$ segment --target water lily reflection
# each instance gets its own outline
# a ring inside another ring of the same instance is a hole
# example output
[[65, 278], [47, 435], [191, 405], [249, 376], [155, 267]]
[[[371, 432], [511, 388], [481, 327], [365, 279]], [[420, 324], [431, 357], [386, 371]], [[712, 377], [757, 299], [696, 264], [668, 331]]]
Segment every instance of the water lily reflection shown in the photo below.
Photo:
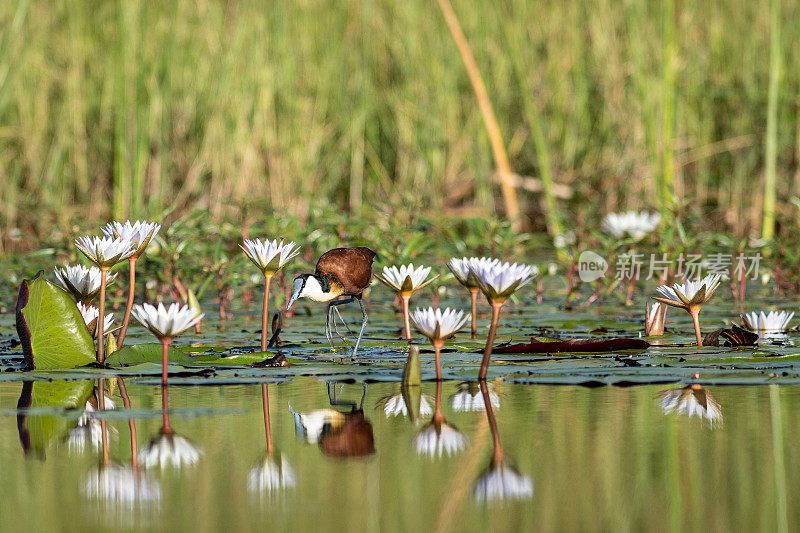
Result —
[[[93, 451], [97, 451], [101, 449], [103, 445], [103, 428], [101, 422], [95, 415], [97, 408], [97, 402], [96, 395], [92, 395], [86, 403], [84, 412], [78, 420], [77, 425], [69, 432], [66, 442], [69, 453], [80, 453], [90, 449]], [[104, 398], [104, 406], [105, 410], [114, 410], [116, 407], [112, 399], [107, 394]], [[116, 429], [112, 427], [105, 427], [106, 438], [114, 438], [117, 434]]]
[[533, 491], [533, 485], [530, 477], [518, 471], [507, 458], [501, 444], [496, 421], [493, 410], [493, 403], [491, 399], [488, 384], [482, 381], [480, 385], [480, 392], [483, 397], [483, 403], [486, 407], [486, 414], [493, 441], [493, 452], [489, 465], [480, 475], [473, 486], [472, 495], [474, 499], [480, 502], [488, 502], [512, 499], [523, 499], [532, 497]]
[[175, 433], [170, 429], [166, 430], [162, 429], [159, 435], [151, 440], [149, 444], [140, 451], [140, 464], [147, 468], [158, 467], [162, 468], [169, 467], [178, 468], [192, 466], [198, 462], [202, 451], [189, 440]]
[[[433, 409], [431, 405], [429, 396], [421, 393], [418, 387], [414, 387], [415, 391], [409, 390], [409, 388], [391, 396], [386, 396], [380, 399], [376, 405], [376, 409], [382, 407], [387, 418], [400, 416], [407, 417], [411, 414], [413, 419], [419, 417], [427, 417], [433, 415]], [[418, 397], [418, 408], [415, 409], [413, 393], [416, 392]], [[408, 394], [408, 399], [405, 398]], [[411, 404], [411, 409], [408, 408]]]
[[523, 474], [505, 460], [497, 462], [492, 462], [488, 468], [480, 475], [473, 489], [473, 497], [479, 501], [490, 501], [510, 499], [522, 499], [531, 497], [533, 493], [533, 486], [530, 477]]
[[659, 405], [665, 414], [673, 413], [689, 417], [696, 416], [708, 422], [711, 427], [721, 425], [723, 418], [720, 405], [709, 391], [697, 384], [693, 384], [682, 388], [661, 391], [658, 395]]
[[193, 444], [190, 440], [175, 433], [170, 424], [168, 410], [168, 391], [166, 386], [162, 384], [162, 397], [163, 421], [159, 435], [152, 439], [139, 453], [139, 463], [146, 468], [158, 467], [162, 468], [171, 467], [179, 468], [192, 466], [197, 463], [203, 452], [200, 448]]
[[150, 479], [141, 472], [127, 466], [112, 464], [107, 464], [92, 470], [86, 479], [83, 488], [84, 495], [90, 499], [102, 501], [113, 504], [115, 507], [132, 508], [141, 503], [147, 503], [151, 504], [159, 502], [162, 496], [161, 485], [156, 481]]
[[[481, 392], [477, 382], [461, 382], [458, 387], [459, 389], [457, 393], [451, 396], [453, 410], [458, 412], [481, 411], [485, 411], [484, 397]], [[494, 383], [487, 383], [489, 400], [493, 408], [500, 408], [499, 396], [494, 390]]]
[[441, 409], [441, 391], [442, 385], [441, 381], [437, 381], [435, 410], [432, 420], [417, 433], [413, 440], [413, 446], [418, 454], [441, 458], [443, 454], [449, 456], [454, 455], [465, 449], [469, 443], [467, 436], [446, 421]]
[[292, 488], [297, 484], [294, 472], [286, 458], [274, 449], [272, 437], [269, 404], [268, 385], [264, 382], [261, 386], [262, 394], [262, 405], [266, 443], [266, 454], [251, 469], [248, 475], [248, 489], [252, 492], [265, 492], [270, 493], [279, 491], [283, 489]]
[[248, 489], [255, 492], [274, 492], [282, 489], [293, 488], [296, 484], [296, 480], [294, 471], [291, 467], [286, 458], [277, 453], [273, 454], [268, 453], [251, 469], [248, 475]]

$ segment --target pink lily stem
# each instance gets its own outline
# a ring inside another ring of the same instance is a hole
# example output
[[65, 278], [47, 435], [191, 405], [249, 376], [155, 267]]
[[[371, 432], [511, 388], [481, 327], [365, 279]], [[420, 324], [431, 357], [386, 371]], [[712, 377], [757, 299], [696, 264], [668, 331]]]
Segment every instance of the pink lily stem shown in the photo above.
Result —
[[491, 302], [492, 308], [492, 316], [490, 328], [484, 351], [484, 354], [479, 374], [479, 380], [486, 380], [494, 341], [499, 318], [500, 310], [504, 302]]
[[402, 304], [403, 308], [404, 322], [404, 327], [405, 339], [410, 342], [411, 339], [410, 325], [409, 318], [409, 306], [410, 294], [401, 294]]
[[101, 267], [101, 284], [100, 291], [99, 314], [97, 321], [97, 359], [98, 363], [103, 363], [105, 359], [104, 346], [104, 323], [105, 305], [106, 283], [108, 268], [106, 267]]
[[699, 309], [694, 310], [689, 311], [692, 317], [693, 322], [696, 336], [697, 347], [702, 347], [703, 345], [700, 327], [699, 320]]
[[117, 343], [118, 347], [121, 348], [124, 342], [130, 319], [135, 293], [135, 266], [137, 258], [132, 256], [129, 260], [129, 291], [124, 315], [122, 325]]
[[493, 439], [493, 451], [492, 462], [496, 464], [502, 462], [504, 459], [504, 452], [501, 444], [498, 430], [496, 420], [494, 415], [488, 388], [486, 381], [484, 380], [478, 382], [483, 397], [484, 405]]
[[273, 455], [273, 443], [272, 439], [269, 409], [268, 384], [263, 382], [261, 386], [262, 392], [263, 414], [264, 418], [265, 432], [267, 447], [267, 451], [269, 455]]
[[269, 290], [271, 282], [272, 274], [265, 274], [265, 286], [263, 299], [262, 318], [261, 352], [265, 352], [267, 348], [268, 338], [268, 325], [269, 303]]
[[431, 341], [433, 345], [435, 354], [436, 374], [436, 378], [437, 382], [442, 382], [441, 370], [441, 366], [440, 351], [444, 344], [444, 340], [439, 339]]
[[477, 338], [477, 302], [478, 288], [470, 288], [471, 298], [471, 306], [472, 311], [471, 322], [471, 338], [473, 339]]

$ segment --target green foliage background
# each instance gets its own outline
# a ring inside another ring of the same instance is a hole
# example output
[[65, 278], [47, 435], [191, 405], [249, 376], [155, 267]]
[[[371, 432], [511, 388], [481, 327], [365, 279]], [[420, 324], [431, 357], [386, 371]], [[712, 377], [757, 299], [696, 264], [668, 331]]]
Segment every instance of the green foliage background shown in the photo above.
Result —
[[[290, 2], [175, 0], [164, 1], [14, 0], [0, 4], [0, 227], [6, 247], [25, 249], [24, 238], [63, 231], [72, 222], [130, 216], [179, 216], [198, 208], [227, 221], [289, 214], [306, 221], [313, 209], [341, 210], [370, 219], [377, 213], [423, 212], [481, 216], [502, 211], [487, 137], [464, 67], [435, 2], [383, 0], [328, 2], [309, 0]], [[538, 113], [556, 183], [569, 187], [573, 195], [559, 204], [571, 226], [593, 223], [607, 210], [654, 207], [664, 151], [665, 121], [674, 116], [675, 195], [680, 213], [693, 213], [706, 227], [743, 234], [760, 227], [769, 68], [769, 7], [766, 1], [689, 1], [676, 3], [672, 19], [661, 1], [607, 0], [522, 2], [510, 1], [453, 2], [486, 82], [515, 172], [537, 178], [541, 156], [534, 147], [528, 122], [531, 109]], [[781, 63], [776, 134], [778, 218], [787, 227], [798, 215], [789, 200], [800, 191], [798, 98], [800, 86], [799, 4], [785, 0], [781, 7]], [[529, 229], [544, 229], [540, 193], [520, 191]], [[664, 75], [665, 30], [675, 38], [674, 76]]]

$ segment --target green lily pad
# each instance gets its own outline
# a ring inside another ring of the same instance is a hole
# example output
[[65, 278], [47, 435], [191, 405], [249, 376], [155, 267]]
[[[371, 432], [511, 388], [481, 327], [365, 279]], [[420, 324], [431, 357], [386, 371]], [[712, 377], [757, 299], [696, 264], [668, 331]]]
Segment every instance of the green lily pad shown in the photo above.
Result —
[[31, 280], [25, 280], [21, 285], [16, 308], [16, 327], [21, 343], [27, 368], [43, 370], [80, 367], [96, 361], [94, 342], [77, 307], [67, 293], [44, 279], [41, 271]]
[[[273, 356], [273, 353], [267, 352], [232, 354], [224, 353], [215, 353], [199, 355], [193, 355], [188, 351], [188, 347], [182, 347], [170, 345], [168, 355], [169, 362], [184, 366], [244, 366], [263, 361]], [[162, 363], [162, 345], [157, 343], [147, 343], [138, 345], [126, 346], [111, 354], [106, 360], [107, 364], [111, 366], [127, 366], [148, 363]]]
[[[144, 363], [162, 363], [162, 345], [159, 343], [146, 343], [137, 345], [127, 345], [109, 355], [106, 359], [106, 363], [110, 366], [123, 366], [136, 365]], [[191, 356], [185, 351], [179, 347], [170, 345], [168, 349], [168, 361], [182, 365], [186, 365], [190, 363]]]
[[43, 458], [47, 447], [53, 441], [62, 440], [76, 424], [75, 417], [65, 416], [69, 410], [83, 410], [94, 388], [94, 381], [28, 381], [24, 382], [17, 409], [46, 410], [63, 411], [63, 413], [41, 414], [30, 414], [24, 411], [17, 414], [17, 418], [20, 441], [26, 453], [33, 453], [37, 456]]

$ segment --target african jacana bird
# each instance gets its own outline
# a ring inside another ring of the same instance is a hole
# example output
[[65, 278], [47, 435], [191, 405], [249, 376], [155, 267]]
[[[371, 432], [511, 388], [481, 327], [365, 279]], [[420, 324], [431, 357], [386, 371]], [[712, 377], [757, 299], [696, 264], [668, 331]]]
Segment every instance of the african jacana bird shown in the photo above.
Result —
[[326, 336], [332, 345], [331, 318], [335, 307], [358, 300], [363, 318], [361, 328], [352, 355], [355, 355], [367, 323], [367, 315], [362, 300], [363, 291], [368, 288], [372, 277], [372, 264], [376, 256], [375, 252], [366, 247], [335, 248], [323, 254], [317, 262], [315, 273], [298, 275], [293, 281], [293, 293], [287, 305], [287, 311], [298, 298], [305, 297], [317, 302], [329, 302], [326, 320]]

